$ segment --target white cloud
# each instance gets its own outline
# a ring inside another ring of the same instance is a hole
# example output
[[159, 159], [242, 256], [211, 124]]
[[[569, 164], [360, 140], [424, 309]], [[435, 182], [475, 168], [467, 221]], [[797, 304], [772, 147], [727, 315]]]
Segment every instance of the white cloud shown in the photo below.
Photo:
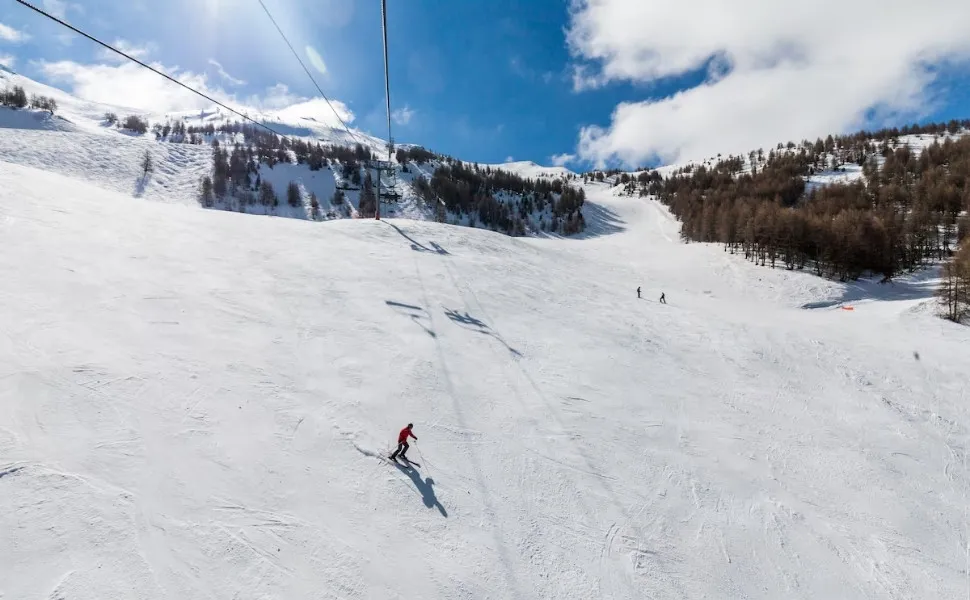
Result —
[[305, 52], [309, 61], [314, 68], [322, 74], [327, 74], [327, 69], [326, 65], [320, 54], [311, 46], [307, 45], [305, 48]]
[[[153, 113], [163, 113], [211, 108], [211, 102], [186, 90], [131, 62], [119, 64], [83, 64], [72, 61], [45, 62], [38, 60], [37, 65], [47, 77], [57, 82], [68, 84], [72, 93], [80, 98], [95, 102], [118, 105]], [[283, 118], [308, 118], [332, 126], [339, 125], [334, 113], [323, 99], [312, 99], [292, 93], [285, 84], [277, 84], [259, 95], [254, 95], [241, 99], [210, 83], [206, 74], [184, 71], [152, 61], [151, 66], [227, 105], [244, 112], [255, 111], [275, 111]], [[341, 101], [331, 100], [335, 110], [349, 124], [355, 115]]]
[[550, 157], [551, 162], [555, 166], [563, 167], [570, 163], [574, 162], [576, 159], [576, 155], [568, 153], [562, 153]]
[[279, 83], [267, 89], [265, 93], [261, 95], [252, 95], [245, 99], [245, 104], [263, 110], [278, 110], [307, 100], [307, 98], [292, 93], [287, 85], [282, 83]]
[[515, 162], [515, 160], [514, 156], [510, 155], [506, 157], [504, 163], [510, 163]]
[[9, 69], [13, 69], [17, 60], [14, 56], [7, 54], [0, 54], [0, 66], [3, 66]]
[[356, 118], [353, 112], [343, 102], [331, 98], [329, 104], [322, 98], [317, 97], [309, 98], [293, 93], [286, 84], [279, 83], [266, 90], [263, 94], [249, 96], [244, 101], [245, 105], [263, 111], [271, 111], [284, 120], [307, 119], [332, 127], [339, 128], [343, 126], [339, 119], [349, 125]]
[[155, 44], [150, 42], [143, 45], [136, 45], [123, 39], [118, 39], [115, 43], [115, 47], [135, 58], [141, 59], [158, 49]]
[[212, 66], [216, 67], [218, 74], [230, 84], [233, 85], [244, 85], [247, 81], [234, 77], [227, 72], [219, 62], [215, 60], [210, 58], [208, 62]]
[[13, 43], [19, 43], [30, 39], [29, 35], [10, 26], [0, 23], [0, 40]]
[[509, 63], [509, 67], [512, 73], [523, 79], [532, 79], [535, 75], [533, 71], [529, 68], [526, 65], [523, 61], [520, 56], [516, 55], [510, 58]]
[[509, 69], [514, 75], [524, 80], [532, 82], [540, 81], [545, 84], [551, 83], [555, 75], [550, 71], [544, 71], [540, 72], [528, 65], [522, 57], [518, 55], [513, 55], [509, 60]]
[[63, 19], [66, 17], [66, 13], [69, 6], [68, 3], [63, 0], [43, 0], [43, 7], [45, 11], [58, 18]]
[[392, 111], [391, 115], [394, 122], [399, 125], [408, 125], [415, 113], [415, 111], [407, 106], [402, 107], [402, 108]]
[[[144, 60], [148, 55], [157, 50], [157, 46], [150, 42], [140, 45], [135, 44], [123, 39], [116, 39], [113, 45], [119, 50], [139, 60]], [[98, 53], [99, 59], [115, 62], [125, 62], [127, 59], [112, 51], [102, 48]]]
[[572, 0], [567, 43], [577, 63], [573, 75], [574, 89], [581, 90], [619, 81], [647, 84], [689, 74], [702, 74], [705, 82], [666, 98], [623, 103], [616, 107], [608, 127], [588, 126], [581, 130], [577, 152], [580, 158], [599, 163], [617, 159], [629, 165], [657, 159], [668, 162], [705, 158], [719, 153], [742, 152], [781, 141], [811, 138], [866, 125], [866, 113], [873, 109], [881, 116], [921, 116], [933, 100], [928, 90], [935, 77], [931, 68], [948, 61], [970, 58], [970, 40], [964, 24], [970, 21], [970, 3], [963, 0], [926, 0], [918, 4], [907, 0], [821, 0], [808, 3], [779, 2], [775, 0], [697, 0], [687, 3], [675, 0]]
[[[329, 104], [321, 98], [308, 99], [304, 98], [299, 101], [277, 111], [278, 115], [284, 119], [309, 119], [333, 128], [342, 128], [343, 126], [334, 114], [336, 112], [345, 123], [350, 124], [355, 118], [354, 113], [343, 103], [337, 100], [331, 99]], [[274, 103], [279, 103], [281, 99], [277, 99]]]
[[[116, 64], [82, 64], [72, 61], [61, 61], [53, 62], [39, 61], [38, 65], [46, 76], [55, 81], [70, 84], [73, 93], [86, 100], [102, 103], [120, 105], [145, 111], [162, 112], [208, 108], [212, 103], [188, 91], [131, 62]], [[167, 73], [181, 82], [214, 96], [226, 96], [222, 90], [210, 88], [205, 75], [166, 67], [159, 63], [148, 63], [155, 68]]]

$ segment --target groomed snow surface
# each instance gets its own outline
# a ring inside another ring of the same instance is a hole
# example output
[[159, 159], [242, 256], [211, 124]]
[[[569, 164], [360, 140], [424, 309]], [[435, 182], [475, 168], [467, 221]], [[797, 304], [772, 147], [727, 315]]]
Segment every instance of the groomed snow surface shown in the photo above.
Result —
[[[931, 289], [921, 277], [895, 284], [843, 286], [804, 274], [756, 267], [711, 245], [679, 243], [677, 223], [654, 201], [614, 196], [605, 185], [588, 185], [590, 230], [580, 239], [513, 239], [485, 231], [401, 220], [312, 222], [254, 217], [144, 200], [32, 167], [0, 162], [0, 563], [0, 597], [69, 599], [706, 598], [962, 598], [968, 596], [968, 377], [970, 330], [933, 317]], [[379, 459], [409, 420], [420, 438], [408, 454], [421, 465], [413, 471]]]

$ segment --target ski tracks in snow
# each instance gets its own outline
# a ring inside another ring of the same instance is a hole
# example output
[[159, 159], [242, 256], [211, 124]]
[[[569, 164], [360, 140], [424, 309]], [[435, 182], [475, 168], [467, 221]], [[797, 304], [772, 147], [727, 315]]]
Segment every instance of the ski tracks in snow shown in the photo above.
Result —
[[[531, 569], [540, 569], [551, 577], [556, 573], [568, 572], [576, 568], [563, 553], [568, 545], [553, 551], [546, 546], [550, 525], [573, 539], [575, 543], [594, 545], [599, 543], [591, 523], [581, 525], [580, 539], [575, 541], [576, 530], [548, 518], [549, 507], [544, 504], [552, 500], [552, 511], [568, 514], [558, 503], [573, 502], [580, 507], [579, 513], [589, 518], [602, 512], [602, 507], [588, 503], [585, 490], [598, 487], [614, 513], [624, 517], [624, 528], [632, 528], [635, 517], [630, 514], [602, 471], [583, 450], [581, 439], [572, 440], [562, 451], [578, 456], [578, 460], [555, 460], [525, 442], [526, 438], [503, 431], [497, 434], [500, 443], [515, 446], [519, 449], [508, 454], [518, 457], [520, 471], [518, 475], [523, 484], [538, 475], [529, 465], [531, 454], [560, 465], [559, 476], [570, 482], [555, 498], [546, 497], [543, 501], [526, 497], [519, 502], [517, 510], [525, 513], [514, 522], [530, 523], [523, 529], [517, 555], [530, 557]], [[494, 389], [493, 395], [516, 397], [525, 414], [544, 414], [551, 417], [556, 428], [565, 436], [570, 430], [560, 410], [546, 395], [525, 368], [523, 355], [506, 339], [467, 279], [456, 274], [451, 262], [451, 254], [427, 256], [422, 264], [432, 265], [445, 275], [461, 302], [461, 312], [452, 310], [448, 300], [439, 299], [437, 310], [443, 310], [456, 325], [490, 340], [498, 354], [495, 362], [504, 366], [502, 380], [509, 390]], [[619, 527], [614, 524], [609, 527], [607, 540], [601, 552], [599, 580], [600, 591], [612, 598], [618, 597], [618, 588], [622, 588], [624, 598], [635, 598], [639, 595], [635, 579], [642, 544], [637, 533], [623, 536], [626, 548], [625, 555], [631, 559], [626, 569], [617, 574], [617, 564], [613, 562], [613, 540]], [[532, 432], [547, 431], [534, 417], [528, 417], [528, 427]], [[473, 455], [481, 450], [469, 445], [466, 450]], [[449, 352], [447, 356], [460, 357], [461, 352]], [[638, 516], [645, 506], [639, 503]], [[577, 474], [583, 475], [583, 481], [577, 480]]]
[[[0, 260], [9, 288], [1, 292], [0, 364], [0, 532], [6, 597], [121, 598], [393, 597], [398, 589], [426, 598], [866, 598], [961, 597], [970, 586], [966, 463], [965, 332], [922, 315], [865, 321], [866, 312], [795, 311], [768, 302], [731, 306], [734, 284], [751, 283], [752, 293], [805, 292], [765, 269], [711, 270], [738, 259], [709, 246], [669, 244], [651, 227], [652, 209], [644, 206], [626, 232], [589, 240], [513, 240], [486, 232], [419, 223], [405, 225], [419, 252], [381, 223], [344, 221], [318, 226], [130, 201], [130, 179], [122, 196], [63, 177], [0, 162], [3, 234], [12, 240]], [[345, 436], [376, 455], [405, 417], [418, 421], [421, 480], [352, 449]], [[629, 278], [640, 268], [649, 281], [678, 286], [670, 307], [633, 302]], [[447, 516], [434, 509], [428, 477]], [[915, 341], [921, 343], [922, 367], [911, 358]]]
[[[487, 519], [491, 530], [496, 552], [505, 572], [506, 586], [511, 598], [527, 598], [519, 588], [517, 570], [505, 545], [506, 536], [503, 531], [494, 506], [487, 478], [477, 451], [473, 446], [466, 450], [483, 506], [480, 521], [483, 526]], [[464, 398], [459, 395], [450, 372], [445, 352], [442, 347], [442, 336], [436, 335], [434, 339], [438, 361], [438, 365], [444, 379], [446, 388], [445, 392], [451, 401], [454, 415], [457, 419], [460, 427], [467, 430], [470, 426], [464, 412], [462, 405]], [[424, 254], [416, 251], [413, 256], [416, 277], [421, 289], [425, 306], [432, 307], [421, 267], [419, 255]], [[439, 331], [434, 318], [433, 311], [429, 310], [429, 326], [432, 331]], [[428, 258], [438, 263], [445, 258], [446, 254], [436, 253]]]

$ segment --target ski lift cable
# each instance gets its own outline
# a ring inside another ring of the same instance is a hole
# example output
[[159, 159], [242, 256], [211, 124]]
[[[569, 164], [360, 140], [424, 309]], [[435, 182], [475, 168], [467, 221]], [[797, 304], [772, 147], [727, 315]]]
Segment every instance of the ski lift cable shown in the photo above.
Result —
[[35, 6], [26, 0], [15, 0], [16, 2], [94, 42], [99, 45], [145, 68], [195, 94], [270, 132], [283, 138], [288, 139], [285, 135], [237, 110], [155, 68], [83, 31], [59, 18]]
[[360, 145], [366, 146], [357, 135], [355, 135], [341, 116], [315, 79], [310, 71], [290, 42], [265, 4], [262, 0], [258, 0], [260, 5], [284, 41], [311, 81], [332, 111], [340, 123], [350, 136]]
[[391, 154], [393, 150], [393, 141], [391, 129], [391, 122], [392, 120], [391, 113], [389, 74], [388, 44], [387, 31], [386, 5], [386, 0], [381, 0], [382, 31], [383, 37], [384, 63], [386, 103], [388, 138], [388, 161], [391, 161]]

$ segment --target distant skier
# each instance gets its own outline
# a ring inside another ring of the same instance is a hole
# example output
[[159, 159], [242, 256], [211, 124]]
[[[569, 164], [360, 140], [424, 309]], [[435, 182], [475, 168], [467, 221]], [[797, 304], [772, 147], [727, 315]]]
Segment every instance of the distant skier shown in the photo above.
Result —
[[641, 297], [641, 288], [638, 286], [637, 290], [638, 298], [639, 300]]
[[407, 441], [409, 436], [417, 440], [418, 438], [412, 433], [413, 424], [409, 423], [406, 427], [399, 432], [398, 441], [398, 446], [394, 453], [389, 458], [393, 460], [399, 455], [403, 459], [407, 460], [406, 453], [409, 447], [409, 445]]
[[659, 302], [663, 304], [666, 304], [665, 295], [662, 291], [662, 293]]

